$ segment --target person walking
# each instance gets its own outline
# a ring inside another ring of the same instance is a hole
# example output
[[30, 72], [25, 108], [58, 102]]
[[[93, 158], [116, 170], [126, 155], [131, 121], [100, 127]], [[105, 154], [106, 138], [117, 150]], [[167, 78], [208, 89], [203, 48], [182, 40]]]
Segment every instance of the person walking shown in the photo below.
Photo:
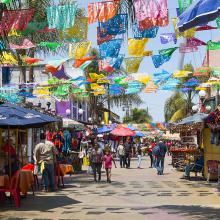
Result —
[[142, 154], [141, 145], [139, 144], [137, 148], [137, 157], [138, 159], [137, 168], [139, 168], [140, 170], [141, 166], [140, 168], [141, 164]]
[[132, 148], [131, 143], [130, 145], [129, 139], [127, 139], [124, 145], [125, 149], [125, 162], [126, 168], [130, 168], [130, 159]]
[[50, 188], [51, 191], [55, 191], [55, 172], [54, 167], [56, 163], [56, 156], [58, 153], [56, 148], [52, 142], [50, 141], [44, 141], [46, 140], [46, 136], [43, 132], [40, 136], [41, 140], [41, 143], [37, 144], [34, 150], [34, 157], [35, 165], [40, 164], [42, 169], [42, 175], [44, 186], [44, 187], [43, 191], [48, 192]]
[[120, 141], [119, 145], [117, 150], [118, 152], [120, 163], [120, 167], [122, 168], [123, 167], [124, 169], [125, 165], [125, 149], [123, 143], [123, 141]]
[[154, 146], [151, 144], [148, 149], [148, 154], [150, 158], [150, 164], [151, 164], [149, 168], [153, 168], [153, 161], [154, 163], [153, 155], [152, 151], [153, 151]]
[[102, 164], [103, 154], [103, 150], [96, 144], [95, 144], [93, 149], [92, 150], [90, 154], [90, 161], [93, 172], [94, 177], [94, 181], [97, 182], [97, 172], [98, 174], [98, 182], [102, 181], [101, 180], [101, 172]]
[[163, 175], [164, 167], [164, 161], [167, 150], [167, 148], [165, 144], [161, 141], [160, 140], [158, 144], [159, 150], [159, 155], [157, 157], [157, 167], [158, 175]]
[[114, 162], [115, 168], [117, 168], [116, 165], [115, 161], [110, 151], [110, 149], [107, 149], [103, 158], [104, 165], [105, 171], [106, 169], [107, 182], [111, 183], [111, 173], [112, 165], [112, 161]]

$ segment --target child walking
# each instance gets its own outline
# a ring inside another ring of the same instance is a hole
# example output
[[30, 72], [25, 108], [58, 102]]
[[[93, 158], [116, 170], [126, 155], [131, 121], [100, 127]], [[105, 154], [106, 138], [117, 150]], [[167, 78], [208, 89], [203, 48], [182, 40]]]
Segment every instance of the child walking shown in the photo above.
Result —
[[110, 149], [108, 149], [104, 152], [106, 152], [104, 158], [103, 158], [105, 170], [106, 170], [107, 180], [107, 182], [111, 183], [111, 173], [112, 165], [112, 161], [114, 162], [115, 168], [117, 168], [116, 165], [115, 161], [110, 151]]

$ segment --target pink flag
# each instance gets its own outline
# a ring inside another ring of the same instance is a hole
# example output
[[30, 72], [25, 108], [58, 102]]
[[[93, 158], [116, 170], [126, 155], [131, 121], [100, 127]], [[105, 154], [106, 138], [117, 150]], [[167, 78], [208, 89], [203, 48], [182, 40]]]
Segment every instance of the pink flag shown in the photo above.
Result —
[[181, 53], [185, 53], [196, 52], [198, 51], [198, 47], [196, 46], [188, 46], [187, 44], [181, 43], [179, 48], [179, 52]]
[[28, 49], [36, 47], [37, 46], [33, 44], [30, 40], [26, 39], [25, 38], [22, 44], [23, 45], [18, 45], [10, 43], [9, 44], [10, 49]]
[[190, 38], [188, 38], [187, 41], [187, 46], [191, 47], [192, 46], [200, 46], [204, 45], [205, 47], [206, 43], [194, 37]]

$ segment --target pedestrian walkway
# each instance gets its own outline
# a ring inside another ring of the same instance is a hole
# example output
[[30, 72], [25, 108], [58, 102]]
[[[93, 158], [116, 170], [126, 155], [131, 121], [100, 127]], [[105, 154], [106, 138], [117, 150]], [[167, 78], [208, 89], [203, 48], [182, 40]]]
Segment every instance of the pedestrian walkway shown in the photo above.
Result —
[[205, 220], [209, 219], [214, 220], [220, 219], [220, 196], [217, 190], [215, 183], [207, 183], [204, 181], [191, 181], [180, 179], [182, 173], [178, 172], [169, 165], [168, 167], [169, 159], [166, 159], [165, 175], [161, 176], [157, 175], [155, 170], [149, 168], [149, 158], [141, 162], [143, 169], [136, 169], [136, 161], [132, 161], [131, 169], [125, 169], [121, 168], [113, 169], [112, 184], [106, 183], [106, 178], [103, 172], [102, 183], [93, 183], [92, 176], [85, 174], [81, 174], [66, 178], [67, 183], [64, 189], [56, 193], [39, 193], [34, 197], [29, 196], [27, 200], [22, 200], [21, 208], [17, 210], [11, 208], [0, 209], [0, 219], [71, 219], [78, 220], [86, 219], [90, 220], [95, 219], [114, 220], [112, 219], [141, 220], [157, 220], [161, 218], [161, 220], [196, 220]]

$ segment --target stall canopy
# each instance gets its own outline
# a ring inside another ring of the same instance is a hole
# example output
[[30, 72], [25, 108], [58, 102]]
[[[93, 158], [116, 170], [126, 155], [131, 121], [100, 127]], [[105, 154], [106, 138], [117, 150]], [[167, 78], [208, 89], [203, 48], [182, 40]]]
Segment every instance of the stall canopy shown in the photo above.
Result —
[[29, 109], [15, 105], [11, 104], [1, 104], [0, 107], [0, 127], [32, 127], [46, 124], [59, 121], [59, 119], [50, 116], [39, 112], [34, 110]]
[[142, 132], [138, 131], [135, 132], [135, 137], [144, 137], [145, 136]]
[[114, 125], [108, 126], [104, 125], [103, 127], [98, 128], [98, 134], [108, 133], [112, 131], [115, 127]]
[[207, 119], [208, 114], [202, 113], [199, 113], [195, 114], [191, 116], [185, 118], [181, 121], [178, 123], [176, 124], [179, 125], [190, 124], [195, 123], [199, 123], [203, 122], [206, 117]]
[[131, 136], [135, 136], [135, 132], [130, 129], [119, 125], [119, 126], [112, 131], [111, 132], [112, 135], [119, 136], [126, 136], [124, 137], [128, 136], [126, 137]]
[[72, 119], [67, 118], [63, 118], [63, 128], [72, 128], [79, 131], [81, 130], [85, 130], [85, 126], [81, 123]]

